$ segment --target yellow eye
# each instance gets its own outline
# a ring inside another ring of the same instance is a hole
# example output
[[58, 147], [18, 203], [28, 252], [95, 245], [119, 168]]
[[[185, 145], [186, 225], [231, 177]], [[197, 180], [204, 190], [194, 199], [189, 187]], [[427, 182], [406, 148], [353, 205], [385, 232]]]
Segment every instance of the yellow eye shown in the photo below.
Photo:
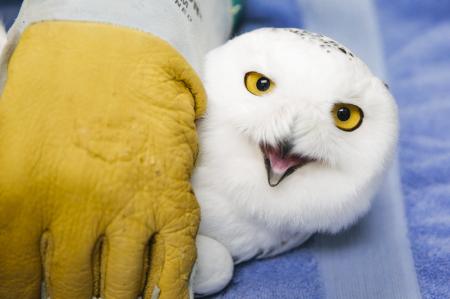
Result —
[[262, 74], [255, 72], [250, 72], [245, 75], [245, 85], [248, 91], [253, 94], [257, 96], [261, 96], [267, 94], [272, 91], [275, 86], [274, 82]]
[[339, 103], [334, 105], [332, 112], [333, 117], [336, 125], [339, 129], [346, 131], [353, 131], [359, 128], [362, 123], [364, 116], [363, 111], [358, 106], [350, 104]]

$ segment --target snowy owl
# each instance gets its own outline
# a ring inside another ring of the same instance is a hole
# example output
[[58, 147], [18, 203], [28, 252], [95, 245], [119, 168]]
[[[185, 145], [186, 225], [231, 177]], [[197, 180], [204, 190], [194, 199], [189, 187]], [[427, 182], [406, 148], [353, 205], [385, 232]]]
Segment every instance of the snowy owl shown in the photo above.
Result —
[[242, 35], [209, 53], [206, 57], [204, 79], [209, 101], [207, 115], [199, 125], [201, 152], [193, 178], [193, 186], [201, 207], [202, 219], [197, 243], [199, 259], [194, 292], [201, 294], [209, 294], [221, 290], [231, 279], [234, 264], [251, 259], [274, 256], [298, 246], [316, 232], [336, 233], [353, 224], [368, 211], [372, 198], [383, 175], [394, 155], [398, 132], [397, 108], [394, 100], [384, 83], [373, 75], [367, 66], [347, 48], [325, 36], [297, 29], [279, 29], [265, 28]]

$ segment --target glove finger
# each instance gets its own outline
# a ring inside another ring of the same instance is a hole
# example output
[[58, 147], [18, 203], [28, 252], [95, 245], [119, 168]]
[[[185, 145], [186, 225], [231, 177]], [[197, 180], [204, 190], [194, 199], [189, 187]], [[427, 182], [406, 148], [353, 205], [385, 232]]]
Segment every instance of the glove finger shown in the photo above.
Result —
[[146, 288], [145, 295], [146, 299], [155, 298], [159, 294], [159, 299], [188, 298], [191, 296], [191, 290], [189, 290], [189, 284], [191, 272], [196, 259], [195, 235], [189, 227], [175, 231], [166, 231], [162, 230], [154, 239], [151, 250], [151, 261], [149, 278], [149, 282]]
[[25, 229], [19, 226], [13, 226], [14, 232], [10, 234], [6, 228], [0, 226], [0, 298], [10, 298], [39, 299], [41, 295], [41, 275], [42, 271], [41, 267], [40, 244], [40, 233], [31, 229]]
[[54, 231], [48, 233], [47, 244], [44, 255], [44, 265], [47, 290], [47, 297], [54, 299], [91, 299], [93, 295], [93, 253], [97, 239], [96, 234], [85, 229], [81, 232]]
[[102, 285], [101, 298], [107, 298], [122, 299], [137, 298], [141, 291], [143, 278], [145, 254], [148, 241], [151, 237], [151, 233], [143, 227], [139, 229], [135, 225], [129, 224], [122, 224], [119, 233], [107, 233], [102, 256]]
[[162, 268], [165, 258], [164, 241], [160, 233], [156, 233], [153, 237], [149, 244], [148, 258], [147, 258], [145, 266], [146, 279], [145, 290], [144, 294], [145, 294], [144, 298], [154, 298], [158, 296], [153, 296], [154, 292], [159, 292], [159, 288], [157, 288], [157, 283], [160, 279]]

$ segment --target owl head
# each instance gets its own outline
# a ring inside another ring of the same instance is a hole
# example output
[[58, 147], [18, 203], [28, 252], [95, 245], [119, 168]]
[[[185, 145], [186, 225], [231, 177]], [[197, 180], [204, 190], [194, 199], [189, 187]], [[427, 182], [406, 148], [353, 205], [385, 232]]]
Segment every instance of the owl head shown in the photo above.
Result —
[[315, 232], [336, 232], [350, 225], [368, 210], [372, 198], [385, 169], [393, 156], [397, 138], [398, 125], [396, 104], [386, 85], [372, 74], [368, 67], [347, 48], [322, 35], [296, 29], [279, 29], [265, 28], [242, 35], [209, 53], [205, 63], [204, 81], [209, 100], [206, 118], [200, 123], [201, 151], [199, 167], [204, 174], [202, 186], [218, 189], [225, 199], [237, 206], [244, 217], [252, 217], [272, 226], [288, 227]]

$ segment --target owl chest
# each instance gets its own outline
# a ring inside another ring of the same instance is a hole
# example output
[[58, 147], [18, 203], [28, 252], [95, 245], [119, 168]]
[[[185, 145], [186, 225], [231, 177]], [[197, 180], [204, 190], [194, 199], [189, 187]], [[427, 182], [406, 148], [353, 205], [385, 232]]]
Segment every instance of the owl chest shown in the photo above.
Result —
[[285, 231], [277, 231], [264, 227], [255, 223], [241, 223], [239, 230], [242, 233], [235, 234], [230, 243], [233, 258], [237, 264], [238, 263], [252, 259], [259, 259], [271, 257], [285, 252], [302, 244], [305, 240], [303, 233], [293, 233]]
[[274, 230], [261, 224], [255, 219], [244, 218], [238, 214], [223, 213], [221, 217], [214, 217], [216, 221], [220, 221], [223, 225], [211, 225], [209, 221], [208, 228], [216, 227], [215, 231], [210, 229], [205, 233], [219, 241], [228, 248], [236, 264], [245, 261], [257, 258], [263, 258], [268, 257], [282, 253], [292, 248], [294, 244], [298, 244], [298, 235], [286, 231]]

